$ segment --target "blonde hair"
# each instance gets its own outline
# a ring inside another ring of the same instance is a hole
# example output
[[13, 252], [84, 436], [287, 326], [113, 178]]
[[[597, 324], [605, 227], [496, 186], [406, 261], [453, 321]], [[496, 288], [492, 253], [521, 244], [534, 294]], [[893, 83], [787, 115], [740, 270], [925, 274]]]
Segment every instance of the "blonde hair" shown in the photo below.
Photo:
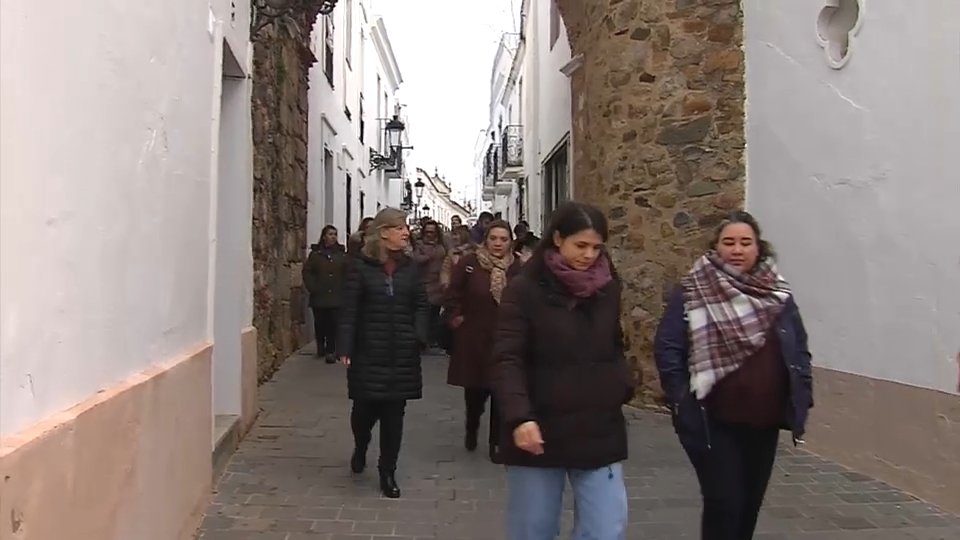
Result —
[[364, 236], [364, 244], [360, 252], [367, 257], [383, 263], [387, 261], [388, 254], [382, 243], [382, 233], [384, 229], [399, 226], [406, 225], [407, 214], [401, 210], [390, 207], [386, 207], [379, 211], [369, 225], [367, 232]]

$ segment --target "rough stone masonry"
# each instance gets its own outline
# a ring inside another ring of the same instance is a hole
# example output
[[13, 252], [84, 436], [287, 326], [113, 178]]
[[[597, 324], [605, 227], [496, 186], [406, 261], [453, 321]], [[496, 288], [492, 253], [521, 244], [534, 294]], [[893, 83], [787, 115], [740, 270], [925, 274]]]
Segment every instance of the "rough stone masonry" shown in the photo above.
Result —
[[305, 319], [305, 310], [301, 271], [306, 249], [308, 76], [315, 59], [310, 50], [307, 20], [315, 20], [316, 12], [304, 14], [302, 20], [268, 25], [258, 33], [254, 46], [254, 86], [252, 104], [254, 155], [253, 231], [254, 289], [254, 325], [258, 330], [258, 376], [260, 381], [268, 379], [284, 360], [299, 348]]
[[627, 355], [639, 374], [642, 391], [638, 399], [647, 404], [660, 401], [661, 395], [652, 356], [652, 338], [669, 291], [707, 244], [710, 233], [726, 212], [743, 205], [745, 189], [744, 72], [742, 13], [739, 0], [558, 0], [574, 56], [582, 55], [582, 65], [572, 75], [573, 160], [575, 199], [599, 205], [610, 216], [612, 255], [625, 282], [623, 325], [629, 341]]

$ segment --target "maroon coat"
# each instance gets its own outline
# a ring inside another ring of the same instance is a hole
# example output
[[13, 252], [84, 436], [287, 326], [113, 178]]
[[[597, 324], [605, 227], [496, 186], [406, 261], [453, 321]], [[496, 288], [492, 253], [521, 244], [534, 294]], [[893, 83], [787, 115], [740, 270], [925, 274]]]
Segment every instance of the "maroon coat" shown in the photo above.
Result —
[[[594, 469], [627, 459], [627, 432], [622, 407], [634, 395], [633, 377], [624, 357], [623, 334], [619, 323], [621, 286], [616, 278], [588, 299], [579, 299], [569, 294], [547, 268], [536, 275], [526, 269], [509, 284], [499, 309], [491, 374], [491, 384], [503, 422], [499, 457], [505, 465], [559, 468]], [[513, 445], [512, 430], [526, 421], [538, 422], [544, 441], [544, 453], [538, 456], [526, 452]]]
[[[444, 304], [449, 313], [447, 320], [451, 321], [455, 316], [463, 316], [463, 324], [453, 331], [453, 342], [447, 380], [448, 384], [469, 388], [487, 388], [493, 338], [496, 322], [498, 306], [490, 291], [490, 273], [481, 267], [475, 254], [471, 254], [461, 258], [451, 272], [450, 284], [446, 292]], [[520, 271], [521, 265], [517, 260], [507, 271], [508, 279]]]

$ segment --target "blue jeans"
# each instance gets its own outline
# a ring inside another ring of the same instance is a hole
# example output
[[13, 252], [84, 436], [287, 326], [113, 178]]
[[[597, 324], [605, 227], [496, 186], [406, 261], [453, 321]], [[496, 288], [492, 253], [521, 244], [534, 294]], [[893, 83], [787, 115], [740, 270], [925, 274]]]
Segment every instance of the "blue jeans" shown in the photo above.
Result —
[[621, 463], [590, 470], [540, 468], [507, 466], [509, 494], [508, 500], [507, 533], [508, 540], [552, 540], [559, 536], [563, 492], [568, 477], [574, 494], [574, 526], [571, 540], [624, 540], [627, 524], [628, 502]]

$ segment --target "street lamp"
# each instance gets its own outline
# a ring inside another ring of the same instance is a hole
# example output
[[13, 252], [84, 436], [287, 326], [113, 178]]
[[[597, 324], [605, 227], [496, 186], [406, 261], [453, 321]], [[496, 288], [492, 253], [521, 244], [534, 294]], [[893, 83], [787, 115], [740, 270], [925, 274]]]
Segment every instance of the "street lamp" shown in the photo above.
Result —
[[422, 209], [425, 217], [426, 216], [429, 217], [429, 215], [430, 207], [427, 205], [425, 203]]
[[393, 149], [399, 150], [401, 146], [401, 139], [402, 133], [405, 129], [405, 125], [396, 114], [386, 124], [384, 128], [386, 132], [390, 148]]
[[424, 191], [425, 185], [422, 179], [418, 178], [414, 185], [414, 192], [416, 200], [414, 207], [414, 216], [416, 220], [419, 220], [420, 213], [420, 209], [419, 205]]
[[405, 123], [395, 114], [384, 126], [385, 137], [387, 148], [387, 155], [381, 154], [371, 148], [370, 153], [371, 166], [373, 170], [391, 168], [398, 169], [402, 158], [401, 153], [406, 148], [402, 146], [402, 134], [405, 129]]

